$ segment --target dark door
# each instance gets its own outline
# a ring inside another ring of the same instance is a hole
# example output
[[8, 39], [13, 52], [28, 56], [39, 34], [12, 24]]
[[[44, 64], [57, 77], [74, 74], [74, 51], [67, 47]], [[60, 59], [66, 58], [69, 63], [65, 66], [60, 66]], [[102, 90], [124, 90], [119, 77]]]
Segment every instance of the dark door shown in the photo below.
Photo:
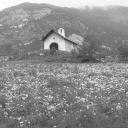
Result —
[[57, 43], [53, 43], [50, 45], [50, 49], [54, 49], [58, 50], [58, 44]]

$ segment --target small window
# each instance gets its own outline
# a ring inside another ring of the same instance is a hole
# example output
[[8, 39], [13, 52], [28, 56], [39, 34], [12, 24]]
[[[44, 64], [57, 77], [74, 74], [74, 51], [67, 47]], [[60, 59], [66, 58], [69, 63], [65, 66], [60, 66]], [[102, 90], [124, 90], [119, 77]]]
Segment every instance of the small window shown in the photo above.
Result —
[[62, 33], [62, 29], [60, 29], [61, 34]]

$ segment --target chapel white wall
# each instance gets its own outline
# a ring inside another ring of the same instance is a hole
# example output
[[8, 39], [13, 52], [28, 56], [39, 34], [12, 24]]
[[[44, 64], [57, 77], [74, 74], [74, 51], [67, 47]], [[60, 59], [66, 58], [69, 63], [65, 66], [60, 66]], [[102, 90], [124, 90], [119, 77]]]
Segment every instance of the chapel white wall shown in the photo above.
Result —
[[66, 48], [66, 43], [64, 39], [57, 35], [57, 34], [54, 33], [50, 35], [44, 42], [44, 49], [49, 50], [50, 49], [50, 45], [54, 42], [58, 44], [58, 49], [63, 51], [67, 51]]

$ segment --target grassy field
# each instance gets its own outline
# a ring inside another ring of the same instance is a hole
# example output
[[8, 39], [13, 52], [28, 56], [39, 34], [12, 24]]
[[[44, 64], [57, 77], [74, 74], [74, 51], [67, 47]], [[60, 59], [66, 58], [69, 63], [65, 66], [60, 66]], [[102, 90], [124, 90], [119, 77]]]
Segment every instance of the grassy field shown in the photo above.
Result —
[[53, 63], [28, 63], [19, 62], [15, 63], [6, 63], [0, 66], [0, 128], [128, 128], [128, 64], [114, 64], [110, 63], [102, 64], [85, 64]]

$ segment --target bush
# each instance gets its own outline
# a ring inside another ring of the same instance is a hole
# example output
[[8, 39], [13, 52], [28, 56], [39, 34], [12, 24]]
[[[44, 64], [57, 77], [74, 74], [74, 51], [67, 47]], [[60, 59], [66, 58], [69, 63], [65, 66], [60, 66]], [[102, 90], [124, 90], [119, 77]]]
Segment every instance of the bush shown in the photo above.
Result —
[[80, 47], [79, 45], [78, 52], [74, 51], [72, 51], [72, 58], [73, 58], [78, 61], [83, 63], [86, 62], [97, 62], [99, 61], [99, 57], [97, 53], [99, 53], [96, 51], [98, 51], [100, 47], [99, 48], [100, 44], [100, 40], [97, 38], [96, 37], [96, 36], [92, 34], [88, 34], [85, 38], [85, 39], [82, 45]]
[[73, 58], [76, 58], [76, 60], [83, 63], [86, 62], [98, 62], [98, 60], [96, 54], [96, 45], [93, 43], [87, 43], [85, 44], [84, 42], [83, 44], [80, 48], [78, 53], [76, 54], [77, 53], [73, 53]]

